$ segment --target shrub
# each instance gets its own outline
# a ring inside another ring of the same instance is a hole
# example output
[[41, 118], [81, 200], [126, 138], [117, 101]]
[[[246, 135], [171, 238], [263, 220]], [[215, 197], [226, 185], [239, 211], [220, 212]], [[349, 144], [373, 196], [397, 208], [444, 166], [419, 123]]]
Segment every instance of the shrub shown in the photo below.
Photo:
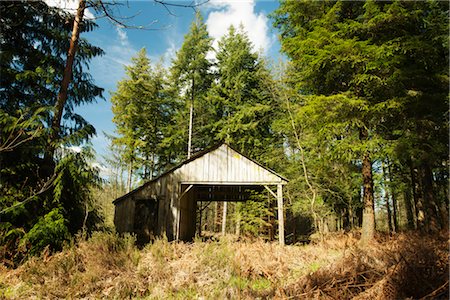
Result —
[[61, 250], [63, 244], [69, 237], [69, 232], [66, 225], [66, 221], [59, 208], [55, 208], [48, 213], [43, 217], [39, 218], [38, 222], [24, 235], [21, 243], [23, 246], [30, 247], [29, 254], [34, 255], [40, 254], [43, 249], [48, 245], [53, 250]]

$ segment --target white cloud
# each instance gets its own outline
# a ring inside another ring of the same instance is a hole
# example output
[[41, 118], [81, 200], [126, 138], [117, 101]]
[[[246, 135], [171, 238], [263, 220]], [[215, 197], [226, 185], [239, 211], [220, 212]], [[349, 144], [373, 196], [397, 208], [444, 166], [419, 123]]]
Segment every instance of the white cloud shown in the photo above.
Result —
[[169, 68], [173, 59], [175, 58], [177, 50], [176, 44], [174, 40], [168, 40], [169, 47], [166, 50], [162, 56], [163, 61], [164, 63], [164, 67]]
[[248, 34], [250, 40], [253, 44], [254, 50], [266, 52], [270, 47], [273, 42], [273, 38], [269, 33], [269, 29], [267, 16], [262, 13], [256, 13], [254, 10], [255, 4], [255, 0], [211, 0], [206, 7], [210, 12], [206, 21], [206, 23], [210, 36], [215, 39], [213, 46], [216, 48], [219, 39], [227, 33], [229, 27], [232, 25], [237, 28], [242, 24], [245, 30]]
[[[44, 1], [48, 6], [61, 8], [62, 9], [72, 14], [75, 14], [77, 10], [79, 2], [78, 0], [44, 0]], [[94, 19], [94, 16], [91, 11], [87, 8], [86, 8], [84, 12], [84, 14], [85, 18], [90, 19]]]
[[96, 80], [96, 84], [106, 88], [107, 91], [115, 90], [115, 86], [118, 81], [124, 78], [125, 74], [124, 65], [130, 65], [132, 57], [136, 55], [138, 51], [129, 41], [125, 30], [121, 28], [115, 27], [116, 36], [107, 40], [103, 39], [90, 41], [94, 44], [98, 44], [105, 52], [105, 55], [93, 59], [91, 63], [92, 74]]
[[116, 26], [115, 28], [118, 35], [119, 40], [122, 46], [129, 46], [129, 42], [127, 34], [122, 28]]

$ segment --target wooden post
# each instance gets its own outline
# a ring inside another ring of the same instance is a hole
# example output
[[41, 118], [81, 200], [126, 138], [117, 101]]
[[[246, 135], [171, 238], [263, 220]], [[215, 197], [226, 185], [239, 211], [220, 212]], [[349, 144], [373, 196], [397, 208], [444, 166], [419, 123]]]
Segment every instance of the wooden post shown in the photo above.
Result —
[[284, 217], [283, 202], [282, 189], [282, 185], [278, 183], [277, 188], [277, 195], [278, 215], [278, 221], [279, 237], [279, 241], [280, 245], [284, 245], [285, 243], [284, 230]]
[[222, 225], [222, 235], [225, 235], [226, 231], [226, 226], [227, 210], [227, 203], [225, 200], [223, 203], [223, 208]]

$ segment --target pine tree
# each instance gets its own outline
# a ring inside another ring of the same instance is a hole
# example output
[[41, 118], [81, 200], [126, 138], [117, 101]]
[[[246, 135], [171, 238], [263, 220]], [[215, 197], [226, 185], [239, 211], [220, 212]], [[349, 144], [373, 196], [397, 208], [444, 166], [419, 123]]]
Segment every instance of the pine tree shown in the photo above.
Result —
[[[59, 150], [56, 156], [47, 161], [43, 159], [49, 140], [57, 95], [61, 84], [72, 26], [73, 16], [59, 9], [49, 7], [42, 1], [3, 2], [0, 8], [1, 21], [0, 58], [0, 81], [2, 88], [0, 92], [0, 107], [3, 127], [0, 133], [0, 145], [4, 145], [12, 136], [23, 142], [13, 144], [9, 151], [0, 151], [0, 195], [2, 226], [1, 236], [24, 241], [24, 234], [30, 233], [53, 236], [52, 247], [61, 246], [66, 231], [72, 233], [80, 230], [83, 222], [79, 223], [75, 216], [79, 212], [85, 212], [89, 199], [89, 193], [84, 190], [73, 197], [72, 191], [77, 190], [65, 184], [58, 196], [56, 192], [56, 184], [62, 180], [66, 169], [72, 175], [72, 187], [80, 183], [87, 188], [96, 182], [96, 171], [90, 168], [84, 154], [80, 154], [77, 162], [68, 158], [73, 156], [65, 148], [87, 141], [95, 132], [95, 128], [74, 111], [77, 106], [84, 103], [91, 103], [98, 97], [102, 97], [102, 89], [94, 84], [90, 74], [86, 72], [86, 66], [90, 59], [103, 53], [101, 49], [92, 45], [85, 39], [80, 40], [68, 92], [57, 143]], [[80, 29], [81, 33], [93, 30], [97, 26], [92, 21], [84, 21]], [[31, 241], [31, 247], [41, 250], [42, 244], [39, 237]], [[7, 235], [13, 231], [18, 234]]]
[[167, 134], [165, 144], [175, 152], [175, 160], [180, 160], [185, 156], [180, 153], [184, 153], [186, 148], [188, 157], [194, 152], [201, 150], [209, 146], [211, 141], [207, 133], [203, 128], [208, 122], [207, 111], [204, 98], [206, 93], [210, 87], [213, 79], [211, 72], [211, 62], [206, 58], [211, 48], [212, 39], [209, 36], [201, 15], [198, 11], [189, 31], [184, 38], [183, 44], [180, 50], [178, 51], [170, 69], [170, 92], [176, 101], [176, 109], [173, 116], [172, 125]]
[[163, 166], [156, 166], [163, 163], [163, 159], [159, 157], [161, 144], [163, 128], [168, 121], [170, 105], [165, 96], [165, 86], [164, 69], [159, 65], [152, 69], [145, 49], [141, 49], [137, 56], [132, 59], [132, 65], [126, 68], [127, 79], [122, 80], [118, 84], [117, 90], [111, 99], [113, 105], [112, 109], [114, 114], [113, 122], [116, 123], [118, 136], [119, 137], [113, 138], [113, 143], [124, 147], [123, 159], [128, 164], [128, 171], [127, 190], [130, 190], [134, 170], [143, 169], [142, 179], [151, 178], [158, 173]]
[[[421, 95], [433, 101], [426, 111], [432, 117], [436, 130], [427, 136], [437, 143], [441, 138], [433, 138], [446, 126], [437, 110], [447, 101], [443, 91], [448, 89], [448, 79], [439, 81], [449, 72], [441, 66], [448, 65], [448, 43], [442, 42], [449, 25], [444, 16], [448, 10], [448, 3], [426, 2], [332, 2], [285, 1], [275, 13], [275, 26], [281, 30], [282, 49], [292, 60], [294, 70], [289, 76], [298, 93], [303, 94], [302, 102], [303, 120], [309, 124], [317, 124], [314, 128], [328, 148], [349, 161], [359, 158], [363, 178], [365, 214], [363, 220], [363, 240], [371, 240], [374, 230], [372, 160], [385, 159], [386, 155], [395, 156], [403, 154], [395, 147], [406, 144], [401, 143], [402, 137], [411, 142], [411, 137], [421, 136], [419, 128], [423, 127], [411, 116], [425, 111], [417, 105], [423, 103]], [[418, 174], [423, 185], [431, 187], [431, 172], [426, 167]], [[436, 207], [429, 192], [425, 207]], [[399, 119], [406, 117], [402, 130], [398, 129]], [[443, 159], [434, 157], [431, 161], [441, 165]], [[447, 152], [436, 149], [441, 154]], [[418, 144], [425, 145], [422, 139]]]
[[256, 158], [262, 155], [268, 146], [278, 144], [276, 137], [270, 128], [273, 99], [270, 90], [271, 76], [265, 65], [265, 61], [256, 53], [252, 51], [252, 44], [242, 27], [237, 31], [232, 25], [225, 36], [219, 41], [217, 53], [217, 80], [208, 94], [208, 101], [214, 109], [214, 114], [211, 119], [210, 130], [214, 135], [214, 139], [226, 141], [240, 150]]

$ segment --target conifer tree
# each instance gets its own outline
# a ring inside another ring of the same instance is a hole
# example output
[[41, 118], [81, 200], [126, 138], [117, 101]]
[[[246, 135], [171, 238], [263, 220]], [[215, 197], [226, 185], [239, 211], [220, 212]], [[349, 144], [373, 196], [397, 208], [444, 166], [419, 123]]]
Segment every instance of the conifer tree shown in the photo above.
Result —
[[217, 53], [217, 80], [208, 94], [208, 101], [214, 109], [213, 122], [209, 126], [214, 135], [216, 140], [223, 140], [235, 146], [240, 150], [256, 158], [262, 154], [264, 148], [274, 143], [276, 139], [270, 127], [273, 99], [269, 89], [272, 80], [263, 60], [252, 49], [252, 44], [241, 26], [237, 31], [232, 25], [225, 36], [219, 41]]
[[[74, 194], [80, 186], [89, 187], [97, 181], [96, 171], [88, 165], [88, 154], [85, 150], [76, 155], [67, 151], [66, 147], [77, 146], [89, 139], [95, 132], [95, 128], [74, 111], [77, 105], [93, 102], [98, 97], [102, 97], [103, 89], [95, 85], [90, 74], [86, 72], [86, 66], [90, 59], [103, 53], [101, 49], [92, 45], [85, 39], [79, 39], [77, 54], [73, 62], [73, 70], [59, 129], [58, 154], [49, 161], [43, 159], [48, 145], [57, 96], [61, 84], [72, 26], [73, 16], [63, 10], [50, 7], [42, 1], [11, 1], [0, 4], [1, 25], [0, 52], [0, 82], [2, 87], [0, 93], [0, 113], [2, 120], [0, 135], [0, 148], [6, 141], [7, 151], [0, 151], [0, 174], [1, 238], [13, 239], [22, 239], [26, 233], [32, 246], [38, 252], [48, 243], [55, 247], [59, 247], [65, 238], [65, 231], [73, 233], [81, 229], [89, 200], [89, 192], [84, 190]], [[79, 29], [81, 33], [92, 30], [97, 26], [91, 21], [85, 21]], [[8, 143], [11, 136], [24, 143]], [[41, 243], [41, 238], [46, 235], [54, 237]], [[67, 174], [73, 177], [68, 180]]]
[[[446, 159], [436, 157], [449, 152], [437, 146], [443, 139], [438, 137], [446, 123], [438, 111], [447, 105], [448, 77], [448, 61], [448, 42], [442, 42], [448, 30], [448, 23], [445, 16], [448, 12], [448, 3], [430, 2], [330, 2], [284, 1], [275, 13], [275, 26], [281, 30], [282, 49], [291, 59], [295, 69], [288, 75], [297, 92], [303, 95], [301, 104], [304, 122], [310, 125], [326, 146], [344, 160], [355, 161], [359, 156], [364, 189], [363, 199], [365, 208], [363, 223], [363, 240], [369, 240], [373, 237], [374, 227], [372, 164], [374, 160], [404, 156], [406, 161], [426, 161], [423, 168], [416, 167], [417, 181], [422, 183], [420, 189], [428, 187], [428, 192], [420, 193], [422, 198], [428, 197], [423, 209], [428, 209], [428, 218], [431, 222], [436, 214], [436, 204], [433, 200], [431, 168], [425, 165], [441, 165]], [[416, 153], [426, 144], [424, 140], [419, 141], [424, 129], [421, 114], [425, 112], [435, 128], [427, 127], [428, 136], [436, 146], [427, 158]], [[420, 105], [425, 103], [422, 96], [429, 99], [426, 110]], [[401, 151], [396, 147], [403, 145]], [[405, 125], [399, 130], [399, 124]]]
[[170, 69], [170, 92], [176, 101], [176, 110], [173, 116], [172, 125], [169, 129], [165, 142], [168, 148], [171, 148], [177, 154], [176, 160], [180, 160], [185, 156], [180, 153], [186, 153], [184, 149], [187, 149], [188, 158], [193, 152], [204, 149], [210, 145], [210, 140], [203, 130], [208, 121], [206, 114], [207, 110], [204, 99], [213, 79], [211, 72], [211, 63], [207, 58], [208, 53], [211, 49], [211, 44], [212, 40], [209, 36], [201, 14], [197, 12], [188, 32], [185, 37], [181, 49], [178, 51]]
[[170, 105], [164, 101], [168, 100], [164, 96], [164, 72], [161, 66], [152, 69], [145, 49], [141, 49], [137, 56], [132, 59], [132, 65], [126, 68], [127, 79], [122, 80], [118, 84], [117, 90], [111, 99], [113, 105], [112, 109], [114, 114], [113, 122], [116, 123], [118, 136], [119, 137], [113, 138], [113, 144], [124, 146], [124, 160], [128, 165], [128, 171], [127, 190], [130, 190], [133, 174], [138, 169], [144, 169], [143, 178], [151, 178], [158, 172], [156, 164], [158, 160], [159, 149], [162, 138], [162, 127], [167, 121], [168, 114], [167, 110]]

